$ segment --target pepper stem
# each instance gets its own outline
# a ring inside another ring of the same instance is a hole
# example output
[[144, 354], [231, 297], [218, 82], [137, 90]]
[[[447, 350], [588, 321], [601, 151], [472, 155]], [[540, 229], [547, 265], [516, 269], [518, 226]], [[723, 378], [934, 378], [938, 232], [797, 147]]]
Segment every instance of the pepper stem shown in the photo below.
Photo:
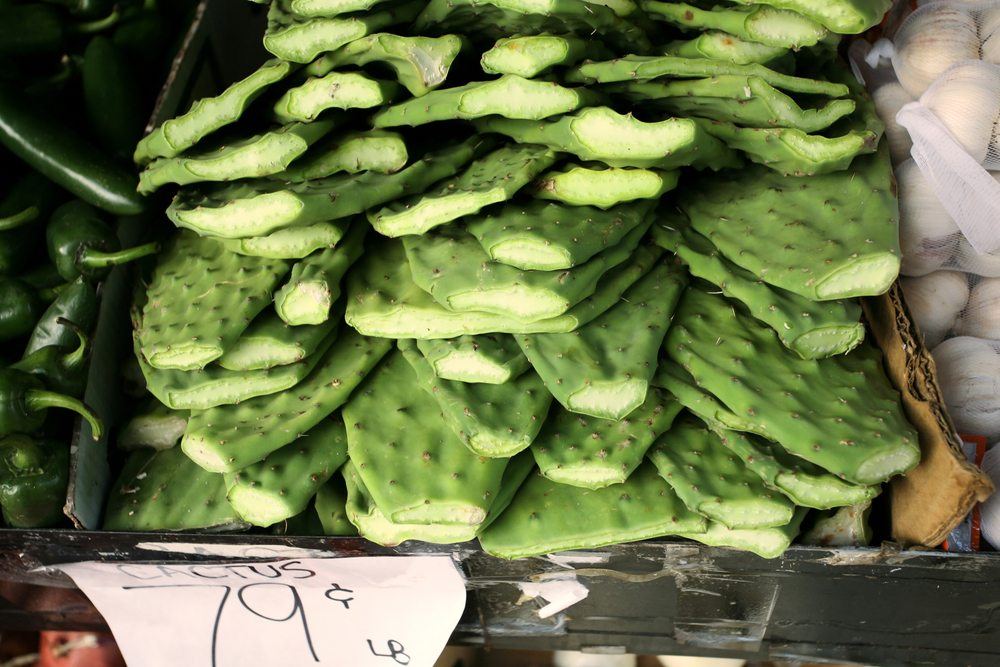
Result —
[[0, 231], [12, 230], [22, 226], [35, 220], [40, 216], [40, 210], [35, 206], [29, 206], [24, 209], [12, 215], [0, 218]]
[[87, 22], [77, 23], [71, 27], [71, 31], [78, 34], [89, 34], [102, 31], [114, 26], [120, 20], [120, 9], [116, 6], [108, 16]]
[[84, 250], [78, 261], [79, 264], [87, 268], [101, 268], [120, 265], [159, 252], [159, 243], [149, 243], [113, 252], [103, 252], [88, 248]]
[[45, 390], [35, 389], [28, 389], [25, 393], [25, 403], [28, 410], [33, 411], [39, 411], [54, 407], [68, 409], [75, 412], [88, 422], [91, 427], [93, 440], [99, 440], [103, 431], [102, 423], [92, 410], [81, 401], [69, 396]]
[[63, 367], [70, 369], [75, 369], [83, 364], [89, 352], [89, 338], [85, 333], [78, 325], [64, 318], [57, 318], [58, 323], [73, 330], [78, 338], [78, 347], [69, 353], [63, 356]]

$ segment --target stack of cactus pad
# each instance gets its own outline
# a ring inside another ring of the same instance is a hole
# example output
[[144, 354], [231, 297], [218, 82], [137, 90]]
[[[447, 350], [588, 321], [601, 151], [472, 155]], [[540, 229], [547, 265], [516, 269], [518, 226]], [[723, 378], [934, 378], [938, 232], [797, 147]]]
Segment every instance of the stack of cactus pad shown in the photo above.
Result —
[[241, 529], [254, 524], [291, 532], [353, 534], [390, 546], [409, 539], [448, 544], [477, 538], [489, 553], [509, 558], [672, 535], [776, 557], [796, 538], [810, 509], [808, 539], [865, 541], [865, 511], [886, 480], [909, 470], [920, 460], [917, 439], [863, 329], [857, 297], [885, 292], [898, 273], [897, 214], [891, 172], [870, 102], [835, 54], [839, 34], [858, 33], [881, 19], [887, 0], [776, 0], [766, 5], [735, 3], [713, 7], [634, 0], [272, 0], [263, 44], [276, 59], [153, 131], [136, 149], [143, 191], [179, 184], [166, 215], [180, 229], [143, 285], [133, 311], [135, 353], [152, 396], [118, 438], [132, 452], [108, 506], [107, 528], [126, 530]]

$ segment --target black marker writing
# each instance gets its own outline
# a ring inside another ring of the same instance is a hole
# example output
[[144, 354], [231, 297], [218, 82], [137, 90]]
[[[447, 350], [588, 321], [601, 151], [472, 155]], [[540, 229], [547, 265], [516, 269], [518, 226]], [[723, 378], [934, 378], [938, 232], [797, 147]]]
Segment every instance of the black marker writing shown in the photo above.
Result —
[[367, 642], [369, 649], [374, 656], [381, 657], [386, 657], [390, 658], [400, 665], [407, 665], [410, 661], [410, 656], [404, 652], [405, 647], [398, 641], [391, 639], [386, 642], [388, 653], [381, 653], [377, 652], [371, 639], [368, 639]]
[[342, 588], [338, 583], [332, 583], [332, 587], [325, 592], [325, 595], [328, 599], [342, 603], [345, 609], [350, 609], [350, 602], [354, 600], [353, 596], [342, 595], [353, 593], [354, 591], [350, 589]]

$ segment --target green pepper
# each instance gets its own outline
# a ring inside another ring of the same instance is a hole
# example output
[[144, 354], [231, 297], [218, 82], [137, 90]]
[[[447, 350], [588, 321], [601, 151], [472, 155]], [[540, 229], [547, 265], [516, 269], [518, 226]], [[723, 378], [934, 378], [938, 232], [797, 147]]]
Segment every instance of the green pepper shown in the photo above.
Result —
[[109, 14], [93, 21], [81, 23], [68, 22], [65, 14], [55, 7], [38, 3], [28, 4], [8, 4], [0, 5], [0, 54], [23, 55], [34, 55], [60, 52], [64, 50], [67, 38], [73, 34], [84, 34], [98, 32], [109, 28], [118, 22], [120, 15], [116, 8], [112, 8]]
[[23, 356], [27, 356], [40, 349], [50, 346], [70, 347], [76, 339], [75, 329], [62, 323], [68, 321], [85, 331], [92, 331], [96, 323], [99, 305], [96, 291], [92, 285], [81, 278], [65, 287], [40, 317], [29, 339]]
[[34, 287], [39, 290], [52, 290], [65, 285], [55, 266], [50, 263], [40, 263], [30, 271], [19, 276], [21, 280]]
[[45, 53], [54, 53], [63, 49], [66, 32], [66, 26], [63, 17], [55, 8], [39, 4], [0, 6], [0, 53], [30, 55]]
[[38, 439], [22, 434], [12, 434], [0, 439], [0, 506], [7, 525], [16, 528], [41, 528], [57, 525], [63, 521], [63, 512], [68, 484], [70, 462], [69, 449], [64, 443], [47, 439]]
[[[163, 70], [163, 56], [170, 44], [170, 31], [166, 20], [156, 9], [138, 6], [124, 10], [122, 19], [112, 35], [112, 40], [119, 49], [126, 54], [130, 62], [134, 63], [137, 71], [155, 74], [157, 68]], [[158, 81], [157, 77], [149, 76], [150, 82]]]
[[115, 0], [42, 0], [42, 2], [49, 4], [62, 6], [75, 16], [90, 18], [94, 18], [107, 15], [114, 9]]
[[41, 428], [49, 408], [63, 408], [75, 412], [89, 423], [95, 440], [100, 439], [103, 428], [101, 420], [80, 400], [64, 394], [47, 390], [39, 379], [25, 372], [11, 368], [0, 369], [0, 436], [16, 433], [32, 433]]
[[0, 203], [0, 231], [11, 230], [47, 217], [58, 204], [62, 196], [60, 189], [48, 179], [32, 169], [24, 169], [19, 177], [7, 191]]
[[43, 304], [35, 288], [18, 279], [9, 277], [0, 277], [0, 341], [4, 342], [26, 336], [31, 333], [43, 311]]
[[61, 190], [40, 174], [21, 165], [11, 165], [23, 175], [13, 183], [0, 203], [0, 276], [17, 274], [36, 261], [44, 245], [41, 239], [43, 226], [37, 223], [45, 220], [63, 197]]
[[81, 276], [90, 280], [98, 281], [107, 275], [111, 267], [132, 261], [155, 253], [159, 248], [158, 243], [150, 243], [122, 250], [116, 234], [99, 216], [95, 209], [82, 201], [76, 200], [62, 205], [54, 212], [46, 229], [46, 243], [50, 259], [64, 279], [69, 281]]
[[78, 342], [76, 349], [71, 349], [58, 346], [48, 346], [33, 352], [9, 367], [13, 369], [23, 371], [38, 378], [49, 389], [74, 396], [82, 396], [86, 387], [87, 358], [89, 354], [89, 339], [82, 330], [66, 320], [61, 320], [62, 324], [71, 328], [77, 334]]
[[123, 157], [130, 157], [143, 133], [145, 120], [140, 89], [133, 70], [124, 53], [107, 37], [99, 35], [91, 39], [83, 55], [82, 74], [83, 97], [90, 124], [100, 141], [112, 152]]
[[25, 100], [23, 95], [10, 85], [0, 85], [0, 140], [8, 149], [48, 178], [90, 204], [117, 215], [129, 215], [141, 212], [144, 207], [144, 200], [136, 191], [138, 179], [131, 169], [93, 146], [70, 127], [47, 114], [41, 109]]

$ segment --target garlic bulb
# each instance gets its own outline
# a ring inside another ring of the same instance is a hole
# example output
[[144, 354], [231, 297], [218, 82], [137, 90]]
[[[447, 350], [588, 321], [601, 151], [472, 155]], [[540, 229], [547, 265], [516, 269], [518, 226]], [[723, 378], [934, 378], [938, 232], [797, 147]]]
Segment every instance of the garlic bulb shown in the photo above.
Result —
[[955, 326], [956, 333], [965, 336], [971, 336], [996, 340], [1000, 340], [1000, 278], [983, 278], [973, 288], [966, 309], [961, 318]]
[[981, 59], [989, 63], [1000, 64], [1000, 3], [995, 3], [981, 10], [979, 17], [981, 44]]
[[896, 122], [896, 115], [902, 106], [914, 100], [898, 82], [892, 82], [881, 86], [874, 90], [872, 97], [878, 114], [885, 125], [885, 133], [887, 137], [893, 164], [898, 164], [909, 158], [912, 141], [906, 129]]
[[[995, 493], [980, 505], [981, 531], [982, 537], [996, 549], [1000, 549], [1000, 493]], [[1000, 447], [992, 447], [985, 454], [980, 468], [992, 481], [996, 488], [1000, 490]]]
[[996, 140], [994, 136], [995, 127], [1000, 116], [1000, 66], [977, 61], [961, 63], [950, 68], [933, 84], [921, 98], [921, 102], [933, 112], [955, 138], [976, 161], [982, 163], [991, 153], [995, 156], [998, 152], [990, 150]]
[[953, 64], [966, 60], [977, 60], [980, 55], [980, 41], [977, 25], [968, 8], [941, 3], [935, 3], [921, 8], [908, 17], [895, 37], [896, 52], [893, 58], [893, 65], [897, 76], [904, 89], [914, 98], [919, 97], [941, 73]]
[[952, 257], [961, 234], [955, 223], [936, 197], [930, 185], [913, 160], [907, 160], [896, 169], [900, 210], [900, 243], [902, 254], [901, 274], [911, 276], [922, 276], [937, 270], [946, 264]]
[[966, 434], [985, 436], [989, 441], [1000, 436], [1000, 356], [992, 343], [976, 338], [964, 336], [949, 339], [937, 346], [932, 353], [937, 369], [938, 380], [946, 406], [958, 430]]
[[955, 325], [969, 298], [968, 280], [965, 274], [951, 271], [937, 271], [921, 277], [904, 277], [899, 280], [907, 306], [918, 328], [922, 333], [927, 347], [932, 348], [942, 341], [947, 334]]
[[961, 236], [956, 248], [955, 255], [957, 267], [968, 273], [991, 278], [1000, 277], [1000, 255], [994, 254], [979, 254], [965, 238]]

